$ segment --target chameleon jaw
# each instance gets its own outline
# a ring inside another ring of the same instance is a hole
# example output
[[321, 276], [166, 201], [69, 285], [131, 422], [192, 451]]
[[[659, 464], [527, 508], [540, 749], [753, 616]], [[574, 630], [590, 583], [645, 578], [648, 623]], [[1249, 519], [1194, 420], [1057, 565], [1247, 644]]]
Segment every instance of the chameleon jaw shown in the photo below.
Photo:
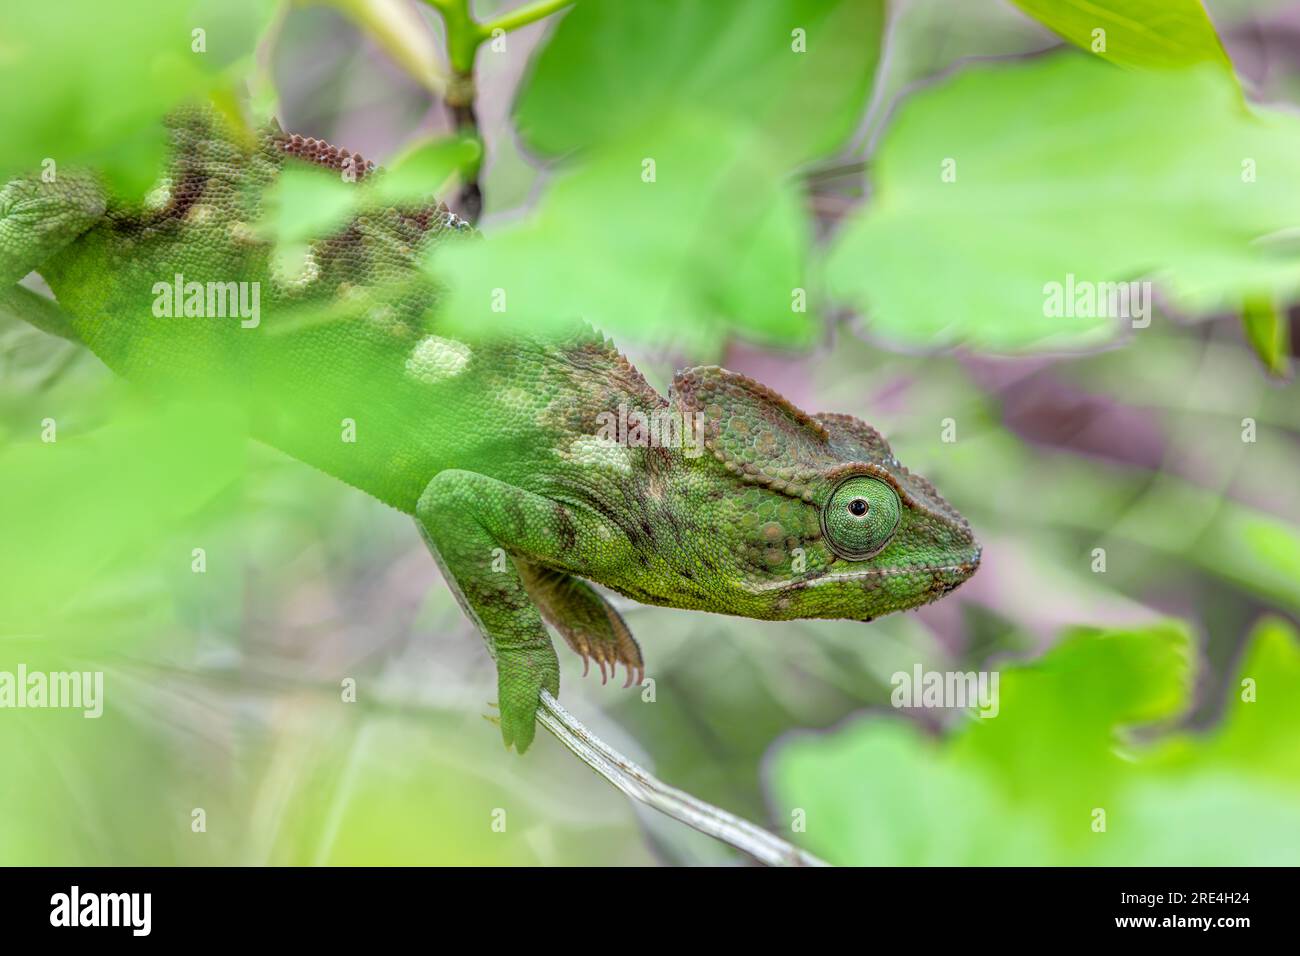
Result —
[[960, 577], [949, 591], [973, 575], [979, 566], [983, 549], [977, 545], [966, 559], [956, 563], [928, 565], [875, 568], [849, 572], [825, 574], [819, 577], [801, 580], [788, 579], [756, 584], [748, 581], [741, 582], [742, 588], [752, 594], [759, 595], [781, 590], [800, 590], [849, 581], [874, 579], [891, 576], [917, 574], [949, 574]]

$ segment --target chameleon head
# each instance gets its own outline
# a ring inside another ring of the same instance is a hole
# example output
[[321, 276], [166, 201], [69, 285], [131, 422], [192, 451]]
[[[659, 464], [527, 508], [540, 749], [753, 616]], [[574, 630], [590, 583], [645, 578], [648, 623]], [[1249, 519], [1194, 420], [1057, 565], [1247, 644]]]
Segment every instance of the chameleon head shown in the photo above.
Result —
[[715, 527], [736, 529], [718, 536], [726, 543], [701, 555], [705, 562], [722, 568], [734, 587], [718, 609], [770, 619], [841, 618], [864, 620], [934, 601], [955, 589], [977, 570], [982, 552], [966, 520], [941, 497], [930, 482], [901, 465], [879, 433], [853, 416], [834, 414], [807, 415], [769, 389], [741, 375], [712, 367], [687, 370], [677, 377], [672, 391], [681, 409], [702, 413], [707, 450], [730, 476], [731, 493], [713, 499], [707, 520]]

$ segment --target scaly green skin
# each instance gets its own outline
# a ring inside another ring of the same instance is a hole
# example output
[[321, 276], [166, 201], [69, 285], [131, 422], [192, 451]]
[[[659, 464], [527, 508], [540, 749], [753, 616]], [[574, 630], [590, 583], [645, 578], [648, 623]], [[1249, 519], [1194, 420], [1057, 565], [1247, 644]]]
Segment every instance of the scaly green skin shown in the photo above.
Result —
[[[108, 199], [92, 178], [14, 181], [0, 191], [0, 307], [21, 311], [37, 325], [84, 342], [112, 369], [148, 388], [240, 403], [258, 437], [415, 517], [447, 580], [498, 662], [502, 736], [521, 751], [531, 743], [540, 690], [558, 694], [559, 669], [544, 618], [585, 658], [639, 680], [644, 667], [638, 646], [615, 610], [586, 581], [596, 582], [641, 602], [765, 619], [846, 618], [864, 620], [938, 599], [973, 574], [981, 554], [967, 523], [929, 484], [900, 465], [875, 430], [848, 415], [807, 415], [744, 376], [709, 366], [681, 372], [665, 400], [604, 338], [582, 327], [555, 339], [439, 336], [436, 287], [417, 267], [430, 246], [467, 230], [440, 206], [365, 211], [343, 231], [317, 242], [301, 272], [284, 275], [256, 230], [264, 195], [285, 163], [311, 161], [337, 170], [346, 156], [271, 129], [247, 145], [206, 112], [180, 112], [170, 123], [175, 156], [169, 177], [143, 209]], [[238, 319], [155, 316], [155, 283], [170, 283], [177, 272], [190, 282], [260, 282], [261, 322], [244, 329]], [[644, 447], [597, 437], [619, 410], [702, 415], [706, 447]], [[12, 284], [34, 269], [48, 281], [61, 308], [39, 303]], [[341, 440], [343, 420], [355, 422], [355, 441]]]

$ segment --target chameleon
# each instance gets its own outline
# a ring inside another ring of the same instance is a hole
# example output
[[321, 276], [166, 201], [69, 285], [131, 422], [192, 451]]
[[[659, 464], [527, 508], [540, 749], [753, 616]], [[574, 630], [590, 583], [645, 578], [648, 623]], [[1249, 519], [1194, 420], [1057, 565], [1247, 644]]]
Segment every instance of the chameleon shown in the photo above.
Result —
[[[364, 192], [384, 173], [360, 155], [268, 124], [251, 134], [209, 107], [177, 109], [166, 121], [170, 160], [155, 188], [142, 200], [120, 200], [91, 172], [19, 177], [0, 189], [0, 307], [89, 348], [106, 366], [148, 392], [217, 399], [242, 409], [253, 436], [413, 517], [448, 586], [496, 661], [500, 732], [507, 748], [528, 749], [542, 693], [559, 694], [560, 665], [547, 624], [603, 678], [623, 666], [627, 686], [645, 678], [641, 648], [600, 586], [637, 602], [766, 620], [843, 619], [862, 621], [932, 602], [957, 588], [977, 570], [982, 552], [966, 519], [926, 479], [902, 466], [877, 430], [849, 414], [808, 414], [765, 385], [714, 365], [682, 369], [662, 396], [604, 335], [578, 320], [546, 334], [449, 331], [438, 307], [447, 290], [425, 265], [444, 243], [488, 240], [432, 198], [394, 205], [374, 201], [288, 262], [258, 227], [278, 178], [290, 166], [350, 179]], [[17, 283], [34, 271], [44, 279], [54, 300]], [[256, 290], [256, 310], [229, 315], [244, 290]]]

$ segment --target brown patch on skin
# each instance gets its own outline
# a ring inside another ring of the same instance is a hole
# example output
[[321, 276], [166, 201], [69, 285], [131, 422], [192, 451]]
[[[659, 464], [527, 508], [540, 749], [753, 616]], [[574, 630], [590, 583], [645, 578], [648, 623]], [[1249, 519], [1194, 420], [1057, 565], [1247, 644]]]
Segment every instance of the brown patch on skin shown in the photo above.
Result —
[[[384, 170], [357, 152], [337, 147], [322, 139], [286, 133], [274, 124], [260, 132], [261, 146], [279, 161], [285, 157], [341, 173], [346, 169], [351, 170], [357, 183], [383, 176]], [[407, 207], [390, 207], [389, 211], [396, 215], [395, 227], [404, 240], [415, 246], [426, 238], [452, 231], [472, 231], [471, 225], [458, 217], [441, 201], [431, 201]], [[323, 241], [335, 241], [334, 250], [349, 262], [364, 262], [367, 250], [363, 239], [353, 223], [342, 232]]]
[[577, 545], [577, 530], [574, 524], [572, 517], [565, 508], [557, 508], [555, 512], [557, 521], [559, 535], [566, 551], [573, 551]]
[[662, 526], [666, 527], [678, 549], [683, 550], [687, 544], [688, 533], [679, 516], [670, 508], [657, 509], [656, 516]]
[[180, 220], [185, 218], [202, 197], [207, 183], [207, 177], [199, 168], [187, 164], [183, 170], [181, 181], [173, 187], [168, 205], [158, 213], [158, 218]]

